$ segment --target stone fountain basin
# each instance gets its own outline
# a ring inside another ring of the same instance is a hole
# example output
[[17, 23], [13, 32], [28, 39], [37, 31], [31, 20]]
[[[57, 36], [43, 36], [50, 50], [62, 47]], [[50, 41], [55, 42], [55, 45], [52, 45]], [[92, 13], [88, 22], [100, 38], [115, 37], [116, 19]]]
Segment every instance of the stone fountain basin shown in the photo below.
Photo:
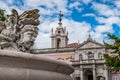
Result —
[[0, 50], [0, 80], [72, 80], [70, 76], [70, 74], [74, 71], [73, 67], [68, 64], [67, 64], [63, 62], [58, 61], [46, 58], [39, 55], [32, 54], [28, 53], [18, 52], [14, 51]]

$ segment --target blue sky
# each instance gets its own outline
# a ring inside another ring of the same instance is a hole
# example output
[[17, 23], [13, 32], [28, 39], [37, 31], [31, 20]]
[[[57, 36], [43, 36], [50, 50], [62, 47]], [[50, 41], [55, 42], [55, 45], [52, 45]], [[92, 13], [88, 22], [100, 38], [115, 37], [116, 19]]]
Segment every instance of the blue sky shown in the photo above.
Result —
[[93, 39], [101, 43], [102, 43], [104, 39], [105, 41], [110, 42], [110, 40], [108, 40], [106, 34], [110, 32], [111, 33], [113, 33], [119, 37], [120, 37], [120, 0], [0, 0], [0, 4], [1, 4], [0, 8], [5, 9], [8, 15], [9, 14], [11, 13], [11, 9], [14, 8], [18, 10], [19, 14], [26, 10], [37, 8], [40, 10], [40, 18], [41, 24], [38, 26], [39, 30], [39, 34], [36, 39], [34, 47], [37, 48], [50, 48], [51, 44], [51, 40], [50, 38], [51, 32], [51, 28], [53, 28], [55, 30], [58, 25], [58, 16], [60, 9], [64, 15], [62, 23], [64, 28], [65, 26], [69, 34], [69, 43], [76, 42], [80, 41], [79, 42], [81, 43], [87, 39], [88, 37], [88, 31], [91, 30], [91, 35]]

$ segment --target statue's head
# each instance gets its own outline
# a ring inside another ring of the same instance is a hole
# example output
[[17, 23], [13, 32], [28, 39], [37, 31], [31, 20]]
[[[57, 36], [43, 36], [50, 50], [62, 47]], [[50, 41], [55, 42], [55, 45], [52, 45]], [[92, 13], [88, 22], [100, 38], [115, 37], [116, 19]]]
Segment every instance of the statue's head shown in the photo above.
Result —
[[21, 29], [20, 35], [20, 39], [19, 44], [23, 46], [21, 47], [25, 47], [24, 48], [29, 50], [31, 46], [32, 47], [33, 46], [35, 39], [37, 36], [37, 27], [32, 25], [25, 25], [27, 26], [23, 26], [25, 27]]
[[19, 19], [18, 24], [22, 26], [18, 28], [20, 28], [19, 35], [20, 35], [19, 38], [20, 38], [18, 44], [22, 49], [22, 51], [26, 51], [30, 50], [30, 49], [34, 44], [35, 38], [36, 38], [38, 33], [36, 32], [38, 32], [38, 28], [37, 27], [39, 24], [39, 18], [38, 20], [39, 16], [39, 13], [38, 15], [39, 10], [37, 9], [33, 9], [35, 10], [29, 10], [22, 13], [19, 17]]

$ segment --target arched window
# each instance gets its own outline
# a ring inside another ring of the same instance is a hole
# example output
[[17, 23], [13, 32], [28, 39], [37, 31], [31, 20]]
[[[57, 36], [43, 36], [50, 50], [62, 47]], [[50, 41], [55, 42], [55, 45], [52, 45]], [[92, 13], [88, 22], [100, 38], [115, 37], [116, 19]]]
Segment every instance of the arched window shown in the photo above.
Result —
[[57, 48], [60, 48], [61, 43], [61, 39], [59, 37], [57, 40]]
[[94, 58], [94, 54], [92, 52], [88, 52], [88, 59], [93, 59]]
[[102, 57], [102, 53], [98, 53], [98, 59], [102, 59], [103, 55]]
[[83, 56], [82, 58], [82, 54], [79, 54], [79, 60], [82, 60]]

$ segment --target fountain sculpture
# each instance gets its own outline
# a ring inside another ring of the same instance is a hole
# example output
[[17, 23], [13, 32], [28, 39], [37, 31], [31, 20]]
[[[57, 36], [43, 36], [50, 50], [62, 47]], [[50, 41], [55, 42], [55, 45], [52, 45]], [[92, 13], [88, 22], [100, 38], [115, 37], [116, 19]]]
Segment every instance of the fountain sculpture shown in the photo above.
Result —
[[1, 20], [0, 25], [0, 63], [0, 80], [72, 80], [72, 77], [71, 79], [70, 75], [74, 70], [71, 66], [65, 63], [58, 61], [53, 60], [51, 59], [45, 58], [39, 55], [31, 54], [29, 52], [34, 43], [34, 41], [37, 36], [38, 29], [37, 27], [39, 24], [39, 19], [38, 19], [40, 15], [38, 14], [39, 10], [37, 9], [25, 11], [20, 15], [18, 13], [15, 9], [12, 9], [12, 13], [3, 23]]

